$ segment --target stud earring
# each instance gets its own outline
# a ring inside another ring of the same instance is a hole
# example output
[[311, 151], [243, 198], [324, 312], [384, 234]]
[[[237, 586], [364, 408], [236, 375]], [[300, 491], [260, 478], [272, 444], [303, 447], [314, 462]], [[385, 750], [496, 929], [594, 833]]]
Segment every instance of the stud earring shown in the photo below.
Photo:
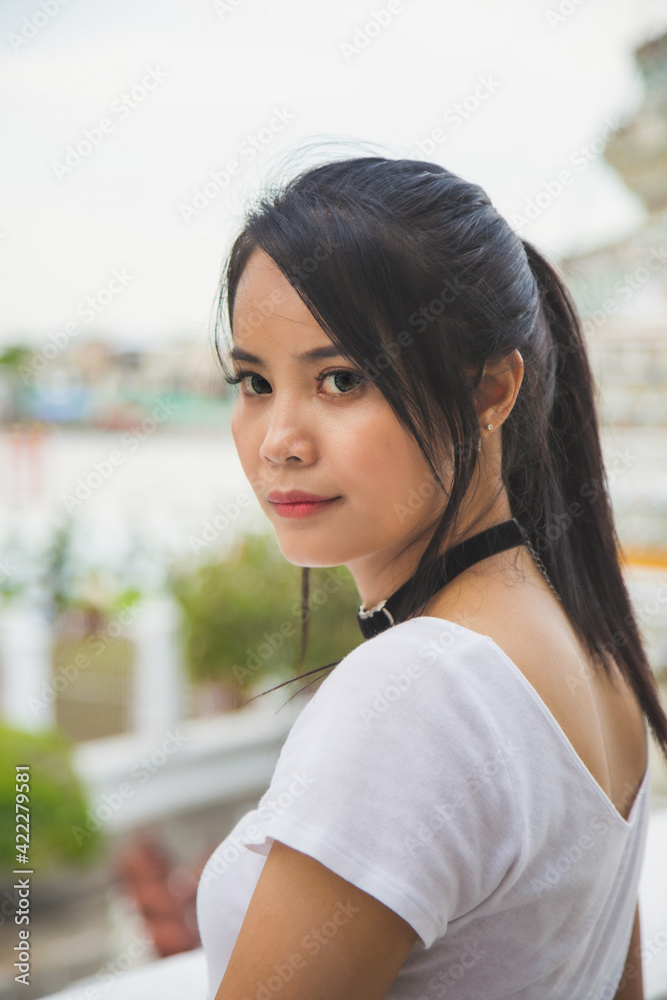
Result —
[[[480, 437], [480, 440], [478, 444], [477, 451], [480, 452], [481, 450], [482, 444], [482, 440]], [[489, 424], [488, 423], [487, 428], [489, 431], [493, 430], [493, 424]]]
[[[477, 450], [478, 452], [482, 450], [482, 440], [480, 437], [479, 442], [477, 446]], [[493, 424], [487, 424], [486, 427], [487, 431], [492, 431], [493, 429]]]

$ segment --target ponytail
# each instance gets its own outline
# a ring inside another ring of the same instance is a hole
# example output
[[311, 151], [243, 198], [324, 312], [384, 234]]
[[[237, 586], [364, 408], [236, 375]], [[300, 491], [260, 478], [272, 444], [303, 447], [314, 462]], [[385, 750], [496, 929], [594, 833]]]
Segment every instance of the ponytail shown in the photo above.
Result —
[[522, 446], [520, 412], [516, 421], [506, 420], [508, 436], [516, 435], [514, 441], [503, 440], [503, 463], [512, 511], [525, 528], [562, 599], [565, 612], [591, 654], [611, 678], [610, 655], [634, 691], [650, 727], [667, 759], [667, 716], [661, 704], [659, 690], [643, 645], [638, 624], [621, 570], [622, 550], [616, 533], [602, 453], [595, 395], [595, 385], [577, 312], [563, 282], [549, 262], [528, 241], [522, 241], [539, 293], [552, 362], [553, 394], [543, 425], [546, 447], [540, 448], [541, 462], [514, 461]]

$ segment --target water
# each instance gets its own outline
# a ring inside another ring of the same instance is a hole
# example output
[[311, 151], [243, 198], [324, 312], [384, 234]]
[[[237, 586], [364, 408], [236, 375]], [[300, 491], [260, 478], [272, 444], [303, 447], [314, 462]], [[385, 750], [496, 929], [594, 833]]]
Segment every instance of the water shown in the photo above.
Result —
[[37, 442], [18, 441], [8, 429], [0, 433], [0, 458], [5, 474], [0, 480], [0, 507], [2, 526], [0, 545], [4, 554], [4, 573], [9, 581], [25, 581], [40, 560], [44, 565], [44, 552], [59, 527], [71, 522], [71, 551], [80, 573], [96, 568], [118, 574], [129, 558], [135, 561], [134, 571], [147, 583], [152, 567], [157, 580], [168, 561], [199, 557], [231, 547], [239, 534], [247, 530], [272, 530], [244, 476], [228, 428], [216, 431], [162, 429], [146, 434], [49, 427]]
[[[25, 434], [19, 440], [9, 428], [0, 430], [0, 462], [5, 473], [0, 479], [0, 547], [5, 559], [0, 575], [17, 581], [28, 573], [30, 559], [40, 559], [56, 528], [71, 518], [73, 558], [84, 568], [129, 566], [129, 560], [142, 565], [144, 576], [173, 559], [201, 559], [230, 548], [245, 530], [273, 531], [243, 473], [227, 423], [215, 430], [177, 429], [159, 426], [140, 432], [103, 431], [49, 426], [31, 442]], [[604, 449], [618, 530], [623, 546], [667, 548], [667, 464], [658, 459], [667, 453], [667, 427], [616, 427], [604, 429]]]

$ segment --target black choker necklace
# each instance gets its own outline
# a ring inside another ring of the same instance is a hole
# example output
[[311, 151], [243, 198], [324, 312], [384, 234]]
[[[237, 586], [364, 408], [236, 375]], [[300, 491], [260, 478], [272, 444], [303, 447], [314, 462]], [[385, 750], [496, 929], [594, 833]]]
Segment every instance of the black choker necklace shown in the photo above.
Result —
[[[533, 553], [527, 534], [516, 519], [512, 518], [482, 531], [458, 544], [444, 553], [442, 557], [440, 580], [437, 591], [468, 567], [485, 558], [520, 544], [527, 544]], [[362, 633], [366, 639], [373, 637], [396, 623], [399, 603], [411, 581], [407, 581], [393, 593], [370, 610], [366, 610], [362, 602], [356, 616]]]

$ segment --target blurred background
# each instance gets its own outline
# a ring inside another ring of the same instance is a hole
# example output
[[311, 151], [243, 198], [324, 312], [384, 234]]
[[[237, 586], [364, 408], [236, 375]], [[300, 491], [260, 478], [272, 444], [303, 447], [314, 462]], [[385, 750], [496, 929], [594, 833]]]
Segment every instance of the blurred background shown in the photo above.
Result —
[[[222, 264], [247, 208], [267, 181], [290, 174], [291, 163], [350, 155], [404, 156], [434, 161], [482, 185], [513, 227], [543, 250], [565, 275], [581, 311], [597, 382], [609, 481], [630, 587], [656, 674], [667, 696], [667, 0], [520, 0], [329, 2], [250, 0], [29, 0], [4, 0], [0, 10], [0, 135], [0, 624], [0, 854], [0, 1000], [40, 997], [85, 976], [101, 986], [135, 967], [199, 948], [194, 905], [198, 876], [209, 854], [262, 793], [307, 692], [288, 700], [303, 681], [254, 700], [255, 695], [305, 670], [338, 659], [359, 643], [354, 583], [345, 568], [312, 571], [308, 652], [300, 665], [300, 569], [285, 563], [238, 463], [228, 426], [234, 394], [222, 381], [212, 348], [216, 295]], [[30, 765], [31, 975], [29, 986], [15, 983], [15, 767]], [[652, 808], [667, 806], [667, 770], [652, 746]], [[658, 959], [647, 968], [655, 987]]]

